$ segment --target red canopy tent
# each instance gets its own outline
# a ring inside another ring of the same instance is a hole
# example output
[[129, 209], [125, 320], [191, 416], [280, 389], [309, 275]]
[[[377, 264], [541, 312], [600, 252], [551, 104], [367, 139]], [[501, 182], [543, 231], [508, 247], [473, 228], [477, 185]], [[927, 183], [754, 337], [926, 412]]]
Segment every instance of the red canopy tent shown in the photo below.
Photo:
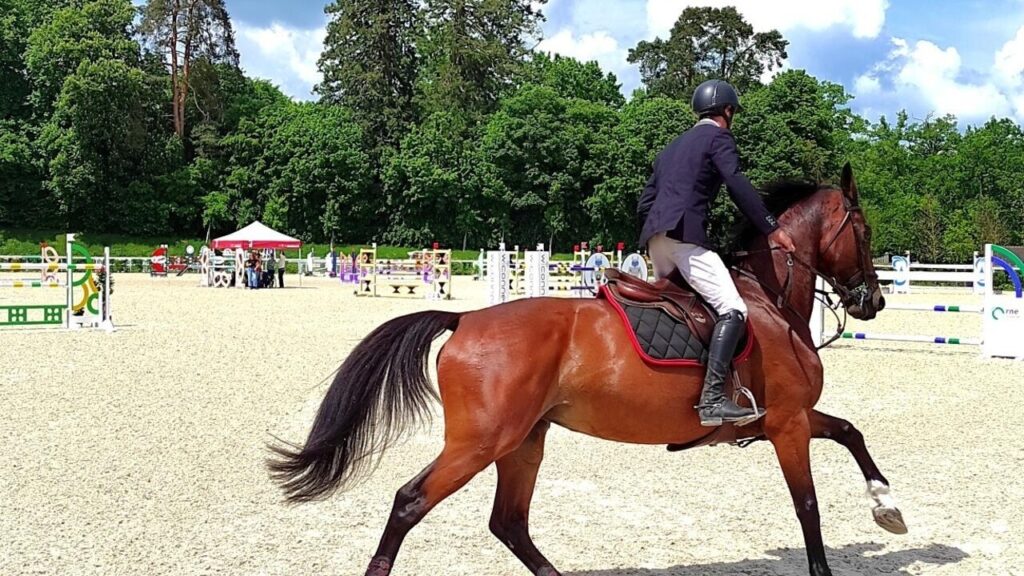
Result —
[[302, 245], [302, 241], [274, 230], [256, 220], [249, 225], [231, 234], [213, 240], [211, 248], [218, 249], [238, 248], [249, 249], [299, 249]]

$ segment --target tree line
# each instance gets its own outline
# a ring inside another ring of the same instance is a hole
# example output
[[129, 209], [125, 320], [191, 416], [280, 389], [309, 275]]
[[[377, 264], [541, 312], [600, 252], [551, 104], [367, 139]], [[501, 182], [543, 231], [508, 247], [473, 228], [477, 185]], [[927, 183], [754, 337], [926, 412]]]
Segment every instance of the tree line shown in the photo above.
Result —
[[[788, 42], [778, 31], [756, 33], [734, 8], [686, 8], [667, 37], [641, 42], [628, 53], [641, 72], [643, 86], [625, 99], [617, 78], [597, 65], [537, 51], [543, 3], [526, 0], [336, 0], [325, 7], [329, 20], [315, 102], [295, 102], [266, 80], [247, 77], [240, 69], [230, 17], [222, 0], [151, 0], [136, 8], [130, 0], [0, 0], [0, 226], [155, 236], [228, 232], [256, 219], [310, 242], [427, 244], [435, 241], [454, 248], [543, 243], [564, 251], [580, 240], [637, 247], [636, 203], [657, 152], [695, 121], [688, 104], [693, 88], [706, 78], [723, 77], [740, 88], [744, 109], [734, 128], [746, 172], [760, 186], [785, 179], [832, 181], [847, 160], [854, 166], [877, 252], [911, 250], [928, 261], [963, 261], [984, 243], [1024, 244], [1024, 133], [1014, 121], [996, 119], [960, 130], [952, 116], [911, 119], [905, 112], [873, 122], [855, 115], [845, 88], [795, 69], [781, 72], [765, 85], [760, 79], [785, 59]], [[713, 233], [722, 245], [739, 216], [723, 193], [714, 211]]]

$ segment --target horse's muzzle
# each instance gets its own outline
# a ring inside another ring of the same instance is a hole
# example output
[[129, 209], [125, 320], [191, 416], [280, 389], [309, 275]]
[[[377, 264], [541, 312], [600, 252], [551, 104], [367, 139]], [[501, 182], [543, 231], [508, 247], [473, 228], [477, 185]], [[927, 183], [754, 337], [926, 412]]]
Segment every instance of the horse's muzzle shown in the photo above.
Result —
[[854, 290], [851, 295], [860, 297], [855, 297], [853, 302], [847, 302], [846, 307], [847, 311], [850, 315], [859, 320], [870, 320], [876, 317], [877, 313], [881, 311], [885, 308], [885, 300], [880, 288], [875, 288], [868, 297], [866, 286], [862, 291]]

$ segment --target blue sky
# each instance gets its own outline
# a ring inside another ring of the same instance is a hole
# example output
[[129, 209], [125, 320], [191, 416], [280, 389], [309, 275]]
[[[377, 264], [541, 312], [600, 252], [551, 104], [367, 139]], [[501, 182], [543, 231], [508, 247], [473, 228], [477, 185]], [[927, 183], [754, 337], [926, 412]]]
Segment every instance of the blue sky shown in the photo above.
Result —
[[[665, 37], [681, 11], [688, 5], [736, 6], [756, 30], [779, 29], [790, 42], [785, 68], [805, 69], [814, 76], [844, 85], [855, 97], [851, 107], [873, 120], [905, 108], [914, 118], [953, 113], [965, 124], [983, 122], [992, 116], [1024, 120], [1024, 0], [792, 0], [788, 3], [764, 0], [702, 1], [666, 0], [549, 0], [543, 9], [547, 17], [541, 48], [586, 60], [596, 59], [607, 70], [616, 74], [627, 96], [639, 83], [638, 71], [626, 61], [628, 50], [641, 40]], [[296, 99], [312, 99], [310, 91], [319, 78], [316, 64], [322, 45], [326, 20], [323, 10], [326, 0], [226, 0], [236, 28], [243, 66], [249, 74], [269, 79]]]

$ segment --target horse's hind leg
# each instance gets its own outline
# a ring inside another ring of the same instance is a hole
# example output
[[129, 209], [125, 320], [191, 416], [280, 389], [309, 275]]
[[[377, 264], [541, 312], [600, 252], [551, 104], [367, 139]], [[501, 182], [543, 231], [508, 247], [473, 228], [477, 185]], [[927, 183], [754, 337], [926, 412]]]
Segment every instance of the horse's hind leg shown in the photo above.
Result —
[[539, 468], [543, 458], [544, 442], [549, 423], [542, 421], [537, 424], [519, 448], [497, 461], [497, 488], [490, 526], [492, 533], [509, 548], [518, 559], [534, 574], [540, 576], [555, 576], [559, 574], [538, 550], [529, 535], [528, 524], [529, 509]]
[[458, 490], [493, 461], [496, 455], [489, 450], [479, 450], [479, 446], [471, 444], [447, 445], [437, 459], [397, 492], [391, 514], [375, 555], [366, 572], [366, 576], [388, 576], [401, 545], [409, 531], [424, 518], [429, 511], [444, 499]]
[[889, 483], [878, 469], [866, 447], [863, 436], [852, 424], [847, 421], [816, 411], [812, 411], [810, 421], [812, 437], [831, 439], [847, 448], [853, 456], [867, 481], [869, 497], [873, 500], [872, 514], [877, 524], [883, 528], [895, 534], [907, 534], [907, 529], [900, 511], [896, 506], [895, 500], [890, 494]]

